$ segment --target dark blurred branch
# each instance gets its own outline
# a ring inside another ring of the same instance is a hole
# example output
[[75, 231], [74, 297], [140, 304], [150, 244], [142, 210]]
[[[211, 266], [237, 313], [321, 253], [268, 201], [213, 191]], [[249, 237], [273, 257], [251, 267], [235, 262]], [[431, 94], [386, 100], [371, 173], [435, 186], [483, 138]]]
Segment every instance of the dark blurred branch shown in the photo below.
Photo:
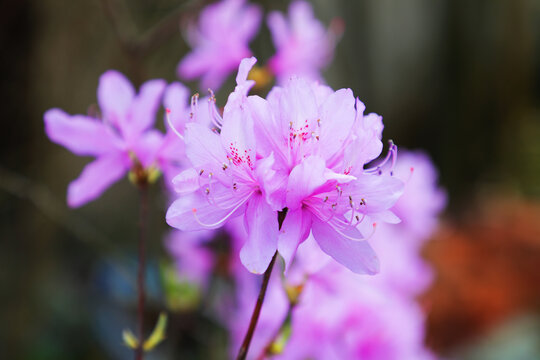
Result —
[[179, 29], [181, 20], [198, 12], [210, 1], [206, 0], [190, 0], [183, 3], [168, 15], [161, 20], [152, 28], [147, 31], [137, 38], [128, 36], [122, 27], [120, 14], [116, 5], [116, 0], [101, 0], [102, 5], [105, 13], [112, 25], [115, 33], [122, 47], [130, 56], [143, 57], [147, 55], [167, 41], [181, 30]]
[[270, 263], [268, 267], [263, 276], [263, 279], [261, 287], [253, 313], [251, 317], [250, 322], [248, 329], [238, 353], [236, 360], [245, 360], [247, 356], [249, 348], [260, 314], [264, 300], [266, 292], [270, 278], [277, 255], [277, 250], [272, 258]]
[[138, 229], [139, 233], [138, 246], [138, 265], [137, 284], [138, 300], [137, 311], [138, 333], [138, 345], [135, 352], [135, 360], [142, 360], [143, 358], [144, 331], [144, 317], [145, 295], [145, 278], [146, 238], [148, 218], [148, 184], [145, 182], [139, 185], [140, 200], [139, 219]]
[[[108, 254], [121, 253], [116, 244], [94, 226], [68, 209], [64, 201], [60, 201], [47, 187], [10, 170], [4, 168], [0, 165], [0, 190], [19, 198], [28, 201], [34, 205], [40, 212], [62, 228], [66, 230], [77, 239], [85, 243], [95, 246], [99, 245]], [[108, 261], [122, 277], [130, 284], [134, 283], [134, 277], [125, 269], [117, 264], [117, 260]]]
[[53, 221], [67, 230], [78, 239], [88, 243], [93, 243], [108, 244], [112, 243], [99, 230], [73, 213], [69, 211], [65, 203], [57, 199], [48, 188], [10, 170], [4, 168], [0, 166], [0, 188], [10, 194], [29, 201], [39, 210]]

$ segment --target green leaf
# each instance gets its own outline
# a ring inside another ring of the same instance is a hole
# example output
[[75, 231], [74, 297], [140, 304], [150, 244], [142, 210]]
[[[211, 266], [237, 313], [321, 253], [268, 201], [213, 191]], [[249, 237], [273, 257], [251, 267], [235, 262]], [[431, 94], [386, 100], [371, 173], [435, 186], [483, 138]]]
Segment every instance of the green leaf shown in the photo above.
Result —
[[155, 327], [153, 331], [146, 341], [144, 342], [143, 347], [144, 351], [149, 351], [153, 349], [160, 343], [165, 339], [165, 335], [167, 322], [167, 316], [165, 313], [161, 313], [159, 317]]
[[136, 349], [138, 346], [138, 340], [131, 330], [127, 329], [122, 332], [122, 337], [125, 345], [132, 349]]

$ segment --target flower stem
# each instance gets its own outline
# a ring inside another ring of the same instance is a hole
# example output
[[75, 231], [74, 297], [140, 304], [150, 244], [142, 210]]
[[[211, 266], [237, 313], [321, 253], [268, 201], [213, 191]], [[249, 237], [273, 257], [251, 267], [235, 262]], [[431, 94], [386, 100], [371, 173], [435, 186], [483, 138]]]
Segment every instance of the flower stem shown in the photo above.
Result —
[[138, 269], [137, 280], [138, 302], [137, 308], [138, 340], [138, 345], [135, 351], [135, 360], [143, 360], [144, 326], [144, 316], [145, 294], [145, 282], [144, 284], [145, 276], [145, 244], [146, 230], [148, 218], [148, 187], [146, 183], [141, 183], [139, 187], [140, 202], [138, 232], [139, 230], [138, 247]]
[[261, 310], [267, 288], [272, 270], [277, 256], [277, 251], [276, 251], [268, 267], [263, 276], [263, 280], [257, 301], [253, 312], [251, 318], [248, 330], [244, 338], [242, 345], [236, 358], [236, 360], [242, 360], [246, 359], [247, 354], [255, 329]]
[[[250, 323], [248, 329], [238, 353], [236, 360], [245, 360], [249, 349], [250, 343], [252, 339], [258, 320], [262, 307], [264, 299], [272, 271], [277, 255], [277, 250], [273, 256], [269, 265], [263, 276], [263, 280], [256, 304], [253, 312], [251, 318]], [[283, 210], [278, 212], [278, 217], [279, 229], [280, 231], [287, 212], [287, 207]]]

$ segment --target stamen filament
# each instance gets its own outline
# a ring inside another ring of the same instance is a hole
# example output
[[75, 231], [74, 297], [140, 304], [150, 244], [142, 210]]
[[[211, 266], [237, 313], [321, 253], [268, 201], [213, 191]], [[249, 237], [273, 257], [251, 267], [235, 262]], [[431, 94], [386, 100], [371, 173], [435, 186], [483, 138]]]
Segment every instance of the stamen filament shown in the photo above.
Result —
[[197, 209], [195, 208], [192, 209], [193, 214], [195, 219], [201, 226], [209, 228], [214, 228], [221, 225], [222, 224], [234, 214], [234, 212], [248, 200], [254, 192], [255, 191], [252, 191], [243, 199], [228, 213], [221, 219], [218, 221], [212, 224], [207, 224], [202, 222], [197, 215]]
[[184, 141], [184, 139], [183, 135], [179, 133], [172, 123], [171, 119], [170, 118], [170, 113], [171, 111], [168, 107], [166, 110], [166, 116], [167, 122], [169, 126], [175, 135], [179, 137], [180, 139]]

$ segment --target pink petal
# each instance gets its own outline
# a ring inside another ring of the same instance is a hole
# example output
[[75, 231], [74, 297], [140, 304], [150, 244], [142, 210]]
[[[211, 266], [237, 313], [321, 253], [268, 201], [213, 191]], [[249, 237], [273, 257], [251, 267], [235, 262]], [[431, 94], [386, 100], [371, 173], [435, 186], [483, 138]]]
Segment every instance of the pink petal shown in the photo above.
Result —
[[282, 13], [277, 11], [272, 11], [267, 17], [267, 24], [269, 28], [271, 33], [274, 46], [278, 49], [285, 44], [288, 39], [290, 35], [288, 26], [285, 18]]
[[237, 85], [242, 85], [246, 83], [248, 83], [254, 85], [255, 82], [252, 80], [247, 80], [248, 78], [249, 73], [257, 61], [258, 60], [254, 57], [248, 57], [250, 58], [245, 58], [241, 60], [236, 78], [236, 81]]
[[265, 272], [277, 248], [278, 228], [277, 212], [272, 210], [261, 195], [255, 195], [250, 200], [246, 209], [245, 222], [248, 237], [246, 242], [240, 252], [240, 259], [244, 266], [252, 273], [261, 274]]
[[329, 224], [322, 222], [314, 217], [312, 227], [313, 235], [322, 250], [340, 263], [348, 268], [352, 271], [359, 274], [368, 274], [372, 275], [379, 272], [379, 262], [375, 253], [367, 241], [355, 241], [347, 239], [333, 229]]
[[298, 247], [309, 235], [311, 226], [311, 215], [300, 209], [292, 211], [289, 211], [286, 216], [279, 234], [278, 243], [278, 251], [285, 261], [285, 271], [287, 270], [294, 257]]
[[[163, 102], [165, 107], [171, 111], [169, 115], [172, 123], [179, 132], [183, 134], [184, 130], [184, 126], [189, 120], [189, 115], [190, 111], [189, 106], [190, 93], [189, 89], [179, 82], [174, 82], [167, 87], [164, 96]], [[164, 121], [166, 130], [170, 128], [166, 116], [165, 115]]]
[[363, 198], [365, 203], [362, 207], [362, 212], [367, 213], [374, 213], [384, 211], [390, 209], [397, 201], [403, 192], [404, 185], [402, 181], [392, 176], [380, 175], [359, 175], [356, 181], [350, 183], [350, 194], [355, 199], [359, 199]]
[[171, 204], [166, 215], [166, 221], [171, 226], [184, 231], [189, 231], [220, 228], [228, 219], [239, 215], [244, 211], [246, 199], [241, 197], [236, 193], [216, 183], [209, 195], [204, 194], [200, 191], [182, 196]]
[[177, 68], [177, 74], [182, 78], [187, 80], [191, 80], [204, 74], [211, 66], [214, 61], [214, 54], [210, 52], [205, 49], [200, 48], [195, 50], [191, 53], [187, 55], [182, 59]]
[[250, 169], [254, 169], [255, 162], [256, 158], [255, 139], [253, 128], [253, 121], [246, 111], [239, 105], [238, 107], [230, 108], [228, 112], [224, 114], [223, 125], [221, 131], [221, 139], [222, 145], [235, 165], [242, 166], [246, 166]]
[[120, 127], [127, 117], [133, 100], [135, 96], [135, 91], [132, 85], [124, 75], [117, 71], [113, 70], [109, 70], [100, 77], [97, 94], [99, 105], [105, 119], [110, 122]]
[[138, 135], [149, 128], [154, 124], [156, 113], [161, 104], [161, 99], [166, 86], [166, 81], [157, 79], [159, 80], [151, 80], [143, 84], [140, 89], [139, 94], [135, 97], [130, 110], [131, 118], [127, 128], [123, 128], [124, 134], [128, 133], [135, 138]]
[[211, 164], [218, 169], [221, 168], [222, 164], [228, 164], [225, 151], [222, 146], [220, 137], [203, 125], [196, 123], [188, 123], [186, 126], [185, 142], [186, 146], [186, 155], [198, 171], [202, 165], [203, 166]]
[[280, 108], [280, 112], [282, 116], [287, 116], [287, 125], [291, 120], [293, 129], [300, 129], [306, 125], [306, 122], [312, 130], [316, 128], [316, 121], [318, 118], [318, 106], [312, 85], [306, 79], [294, 77], [289, 81], [284, 89], [284, 93], [281, 95], [279, 104]]
[[201, 79], [200, 86], [203, 89], [212, 89], [216, 91], [221, 88], [228, 76], [232, 71], [235, 68], [236, 64], [234, 64], [227, 68], [218, 67], [214, 68], [210, 68], [204, 72]]
[[303, 200], [313, 194], [316, 189], [323, 185], [326, 181], [323, 175], [326, 169], [324, 159], [318, 156], [311, 156], [307, 158], [300, 164], [294, 167], [290, 174], [287, 188], [286, 201], [289, 210], [294, 210], [300, 207]]
[[[282, 123], [274, 115], [270, 103], [266, 100], [258, 96], [250, 96], [247, 100], [250, 113], [254, 126], [254, 132], [257, 139], [257, 153], [262, 156], [265, 157], [273, 152], [280, 162], [287, 163], [287, 157], [285, 153], [287, 149], [287, 144], [285, 137], [288, 130], [282, 128]], [[276, 91], [273, 91], [275, 96]]]
[[258, 161], [257, 166], [255, 170], [257, 181], [260, 186], [264, 196], [267, 202], [273, 210], [278, 211], [282, 210], [285, 206], [288, 175], [283, 169], [278, 167], [278, 170], [274, 170], [275, 160], [272, 152], [268, 157]]
[[191, 168], [186, 170], [185, 170], [180, 173], [172, 180], [174, 187], [175, 192], [181, 196], [192, 193], [200, 188], [199, 175], [195, 169]]
[[356, 112], [355, 109], [355, 99], [350, 89], [340, 89], [330, 95], [322, 105], [320, 112], [320, 138], [319, 143], [321, 154], [325, 159], [329, 159], [337, 152], [344, 147], [345, 141], [351, 134], [353, 124], [354, 124]]
[[163, 143], [164, 139], [164, 135], [159, 131], [155, 130], [151, 130], [144, 133], [133, 146], [133, 150], [136, 154], [137, 158], [145, 168], [153, 165], [157, 165], [157, 155]]
[[112, 184], [122, 178], [129, 167], [129, 160], [125, 153], [113, 153], [115, 154], [105, 155], [98, 158], [86, 166], [79, 177], [69, 184], [68, 191], [67, 200], [69, 207], [79, 207], [97, 198]]
[[63, 146], [78, 155], [93, 155], [97, 156], [115, 151], [117, 148], [114, 143], [118, 141], [107, 127], [101, 122], [92, 118], [80, 115], [71, 116], [59, 109], [50, 109], [44, 114], [45, 130], [49, 138], [54, 142]]

